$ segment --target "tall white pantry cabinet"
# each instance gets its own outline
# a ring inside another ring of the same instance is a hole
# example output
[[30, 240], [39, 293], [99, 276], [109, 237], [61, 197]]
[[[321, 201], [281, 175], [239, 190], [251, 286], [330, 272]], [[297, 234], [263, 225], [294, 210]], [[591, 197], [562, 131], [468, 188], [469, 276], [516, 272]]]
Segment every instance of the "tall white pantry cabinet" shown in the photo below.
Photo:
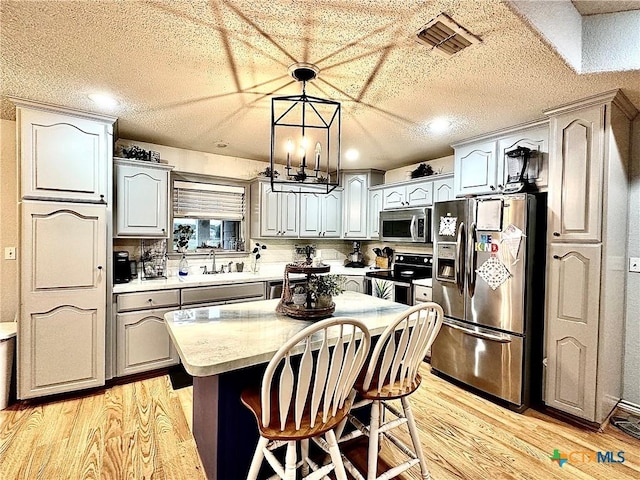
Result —
[[110, 275], [110, 236], [113, 127], [116, 118], [75, 111], [13, 98], [16, 107], [18, 159], [20, 171], [20, 216], [21, 220], [20, 251], [20, 314], [18, 330], [18, 398], [25, 399], [103, 385], [105, 380], [105, 348], [106, 296]]
[[549, 111], [551, 149], [549, 160], [547, 276], [546, 285], [546, 362], [545, 403], [549, 406], [591, 422], [602, 423], [621, 398], [623, 358], [627, 225], [631, 122], [638, 112], [620, 91], [612, 91]]

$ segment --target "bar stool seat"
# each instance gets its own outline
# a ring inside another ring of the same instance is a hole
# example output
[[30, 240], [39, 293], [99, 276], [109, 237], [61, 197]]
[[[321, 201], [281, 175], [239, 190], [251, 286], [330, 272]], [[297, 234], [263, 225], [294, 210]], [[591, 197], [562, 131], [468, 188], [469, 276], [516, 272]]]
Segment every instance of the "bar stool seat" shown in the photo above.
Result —
[[[262, 463], [265, 458], [276, 474], [272, 478], [295, 480], [297, 470], [301, 468], [302, 478], [312, 480], [325, 478], [333, 470], [338, 480], [348, 480], [334, 429], [344, 424], [352, 403], [351, 392], [358, 375], [368, 356], [370, 344], [370, 335], [364, 323], [352, 318], [339, 317], [324, 320], [311, 325], [300, 332], [283, 345], [268, 364], [260, 388], [248, 388], [241, 393], [241, 400], [250, 410], [256, 418], [260, 435], [247, 477], [248, 480], [256, 480]], [[330, 462], [320, 465], [309, 457], [309, 443], [310, 439], [330, 457]], [[272, 451], [286, 446], [284, 466]], [[297, 446], [300, 442], [301, 458], [298, 462]]]
[[[419, 367], [440, 330], [443, 319], [443, 310], [437, 303], [425, 302], [410, 308], [395, 319], [381, 335], [377, 342], [368, 365], [359, 375], [349, 398], [360, 398], [352, 407], [352, 411], [371, 404], [371, 411], [369, 425], [365, 425], [351, 412], [347, 418], [356, 429], [348, 434], [342, 435], [347, 422], [346, 418], [336, 430], [340, 443], [365, 435], [369, 437], [367, 457], [367, 480], [385, 480], [397, 477], [401, 473], [419, 463], [422, 479], [428, 480], [430, 475], [421, 447], [418, 431], [408, 398], [420, 386], [422, 379], [418, 372]], [[383, 436], [401, 452], [407, 456], [408, 460], [377, 476], [377, 466], [380, 440]], [[413, 444], [413, 449], [403, 443], [391, 430], [406, 424]], [[365, 476], [346, 458], [344, 464], [347, 470], [358, 480], [364, 480]], [[401, 404], [400, 410], [388, 400], [399, 399]], [[387, 422], [386, 413], [391, 413], [395, 417]]]

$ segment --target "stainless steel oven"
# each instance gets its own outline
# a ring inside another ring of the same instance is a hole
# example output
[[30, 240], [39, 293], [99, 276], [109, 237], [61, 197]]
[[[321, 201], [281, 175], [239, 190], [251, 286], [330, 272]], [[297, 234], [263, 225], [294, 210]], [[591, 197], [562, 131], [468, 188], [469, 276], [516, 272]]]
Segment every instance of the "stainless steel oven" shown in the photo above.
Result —
[[413, 305], [414, 301], [414, 291], [413, 280], [419, 279], [432, 278], [432, 272], [433, 258], [431, 254], [397, 253], [394, 256], [393, 270], [387, 271], [378, 271], [374, 270], [366, 273], [366, 277], [371, 279], [371, 295], [402, 303], [409, 305]]
[[384, 211], [380, 212], [380, 240], [390, 242], [432, 243], [431, 228], [431, 208], [413, 208], [411, 209], [401, 209]]

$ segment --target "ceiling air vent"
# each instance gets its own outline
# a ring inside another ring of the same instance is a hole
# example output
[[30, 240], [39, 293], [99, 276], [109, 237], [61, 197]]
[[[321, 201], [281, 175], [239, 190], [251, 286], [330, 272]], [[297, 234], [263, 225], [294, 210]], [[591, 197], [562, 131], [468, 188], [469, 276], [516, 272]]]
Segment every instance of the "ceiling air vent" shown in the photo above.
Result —
[[417, 34], [417, 38], [420, 43], [432, 47], [432, 51], [449, 58], [472, 44], [480, 42], [480, 39], [458, 24], [443, 12], [420, 29]]

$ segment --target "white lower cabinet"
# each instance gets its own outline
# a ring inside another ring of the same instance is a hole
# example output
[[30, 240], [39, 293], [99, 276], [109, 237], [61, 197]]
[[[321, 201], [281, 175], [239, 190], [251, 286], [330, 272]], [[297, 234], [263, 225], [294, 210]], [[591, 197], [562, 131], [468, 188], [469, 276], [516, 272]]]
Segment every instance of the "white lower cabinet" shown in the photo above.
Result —
[[147, 310], [120, 314], [116, 314], [117, 328], [117, 343], [118, 347], [117, 364], [117, 372], [120, 376], [143, 372], [173, 365], [179, 364], [179, 356], [167, 331], [164, 319], [164, 314], [176, 308], [157, 310]]
[[351, 291], [361, 293], [365, 293], [365, 277], [361, 276], [351, 276], [347, 275], [345, 282], [345, 291]]
[[164, 314], [169, 311], [178, 309], [180, 305], [180, 289], [120, 294], [116, 296], [116, 357], [116, 366], [117, 376], [124, 376], [174, 365], [179, 363], [179, 357], [167, 330], [164, 320]]
[[547, 299], [546, 352], [547, 359], [546, 404], [585, 419], [595, 420], [596, 386], [597, 375], [600, 284], [600, 267], [601, 245], [572, 245], [552, 244], [549, 248]]

